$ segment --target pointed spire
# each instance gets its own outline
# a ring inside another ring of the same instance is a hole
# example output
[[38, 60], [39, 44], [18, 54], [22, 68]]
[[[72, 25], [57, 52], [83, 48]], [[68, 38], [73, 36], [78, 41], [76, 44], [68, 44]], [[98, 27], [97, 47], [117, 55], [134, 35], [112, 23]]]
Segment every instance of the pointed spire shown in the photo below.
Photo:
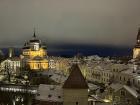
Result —
[[36, 38], [35, 28], [34, 27], [34, 32], [33, 37]]

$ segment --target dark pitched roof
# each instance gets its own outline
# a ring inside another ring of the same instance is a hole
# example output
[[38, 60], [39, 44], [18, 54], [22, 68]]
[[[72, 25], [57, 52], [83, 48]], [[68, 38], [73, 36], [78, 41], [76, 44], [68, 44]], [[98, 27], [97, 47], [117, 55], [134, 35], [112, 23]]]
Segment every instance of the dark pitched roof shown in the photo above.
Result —
[[85, 79], [84, 78], [77, 64], [73, 64], [71, 68], [71, 72], [68, 78], [65, 82], [63, 86], [63, 88], [74, 89], [87, 89], [88, 87], [88, 86]]
[[35, 42], [39, 43], [41, 41], [38, 39], [31, 39], [30, 42]]
[[30, 47], [29, 46], [25, 46], [21, 49], [30, 49]]

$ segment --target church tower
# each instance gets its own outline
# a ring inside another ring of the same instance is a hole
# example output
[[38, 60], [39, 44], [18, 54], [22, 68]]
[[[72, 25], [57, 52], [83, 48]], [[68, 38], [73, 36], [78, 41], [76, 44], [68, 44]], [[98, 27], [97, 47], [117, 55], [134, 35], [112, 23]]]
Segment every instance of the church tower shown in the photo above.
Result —
[[133, 59], [140, 59], [140, 28], [139, 28], [137, 36], [137, 41], [135, 46], [133, 50]]
[[77, 64], [73, 64], [71, 68], [71, 72], [68, 78], [65, 82], [63, 86], [63, 90], [64, 100], [63, 105], [88, 105], [88, 86], [85, 79], [84, 78]]

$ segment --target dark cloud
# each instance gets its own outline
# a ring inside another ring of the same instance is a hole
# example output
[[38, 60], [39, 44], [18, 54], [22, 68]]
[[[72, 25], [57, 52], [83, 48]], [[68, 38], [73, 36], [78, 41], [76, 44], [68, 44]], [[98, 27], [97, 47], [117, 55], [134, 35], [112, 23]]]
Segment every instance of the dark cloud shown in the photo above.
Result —
[[133, 45], [135, 42], [138, 27], [140, 23], [140, 0], [0, 0], [0, 45], [11, 46], [9, 45], [16, 46], [21, 45], [26, 39], [31, 38], [33, 32], [33, 28], [36, 27], [37, 33], [39, 37], [44, 39], [51, 43], [67, 43], [100, 44], [112, 45], [127, 46]]

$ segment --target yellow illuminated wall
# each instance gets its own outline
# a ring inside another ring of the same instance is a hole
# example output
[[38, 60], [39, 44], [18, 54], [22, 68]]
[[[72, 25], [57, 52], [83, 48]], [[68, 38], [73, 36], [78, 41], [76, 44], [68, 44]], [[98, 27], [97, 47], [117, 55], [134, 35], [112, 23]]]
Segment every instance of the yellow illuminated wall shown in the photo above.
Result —
[[26, 56], [31, 57], [29, 58], [33, 58], [37, 56], [43, 57], [47, 55], [46, 51], [42, 48], [38, 49], [40, 50], [34, 51], [33, 51], [30, 49], [23, 51], [23, 55]]
[[134, 48], [133, 51], [133, 59], [138, 58], [140, 58], [140, 48]]
[[47, 70], [49, 66], [48, 62], [49, 61], [45, 59], [40, 61], [30, 60], [28, 63], [31, 70]]
[[[33, 70], [47, 70], [49, 67], [48, 61], [45, 57], [47, 56], [47, 53], [45, 49], [41, 48], [38, 49], [40, 50], [35, 50], [27, 49], [23, 50], [23, 56], [28, 58], [30, 59], [26, 62], [27, 64], [28, 66], [29, 64], [30, 69]], [[43, 59], [36, 60], [33, 58], [38, 57], [42, 58]]]

